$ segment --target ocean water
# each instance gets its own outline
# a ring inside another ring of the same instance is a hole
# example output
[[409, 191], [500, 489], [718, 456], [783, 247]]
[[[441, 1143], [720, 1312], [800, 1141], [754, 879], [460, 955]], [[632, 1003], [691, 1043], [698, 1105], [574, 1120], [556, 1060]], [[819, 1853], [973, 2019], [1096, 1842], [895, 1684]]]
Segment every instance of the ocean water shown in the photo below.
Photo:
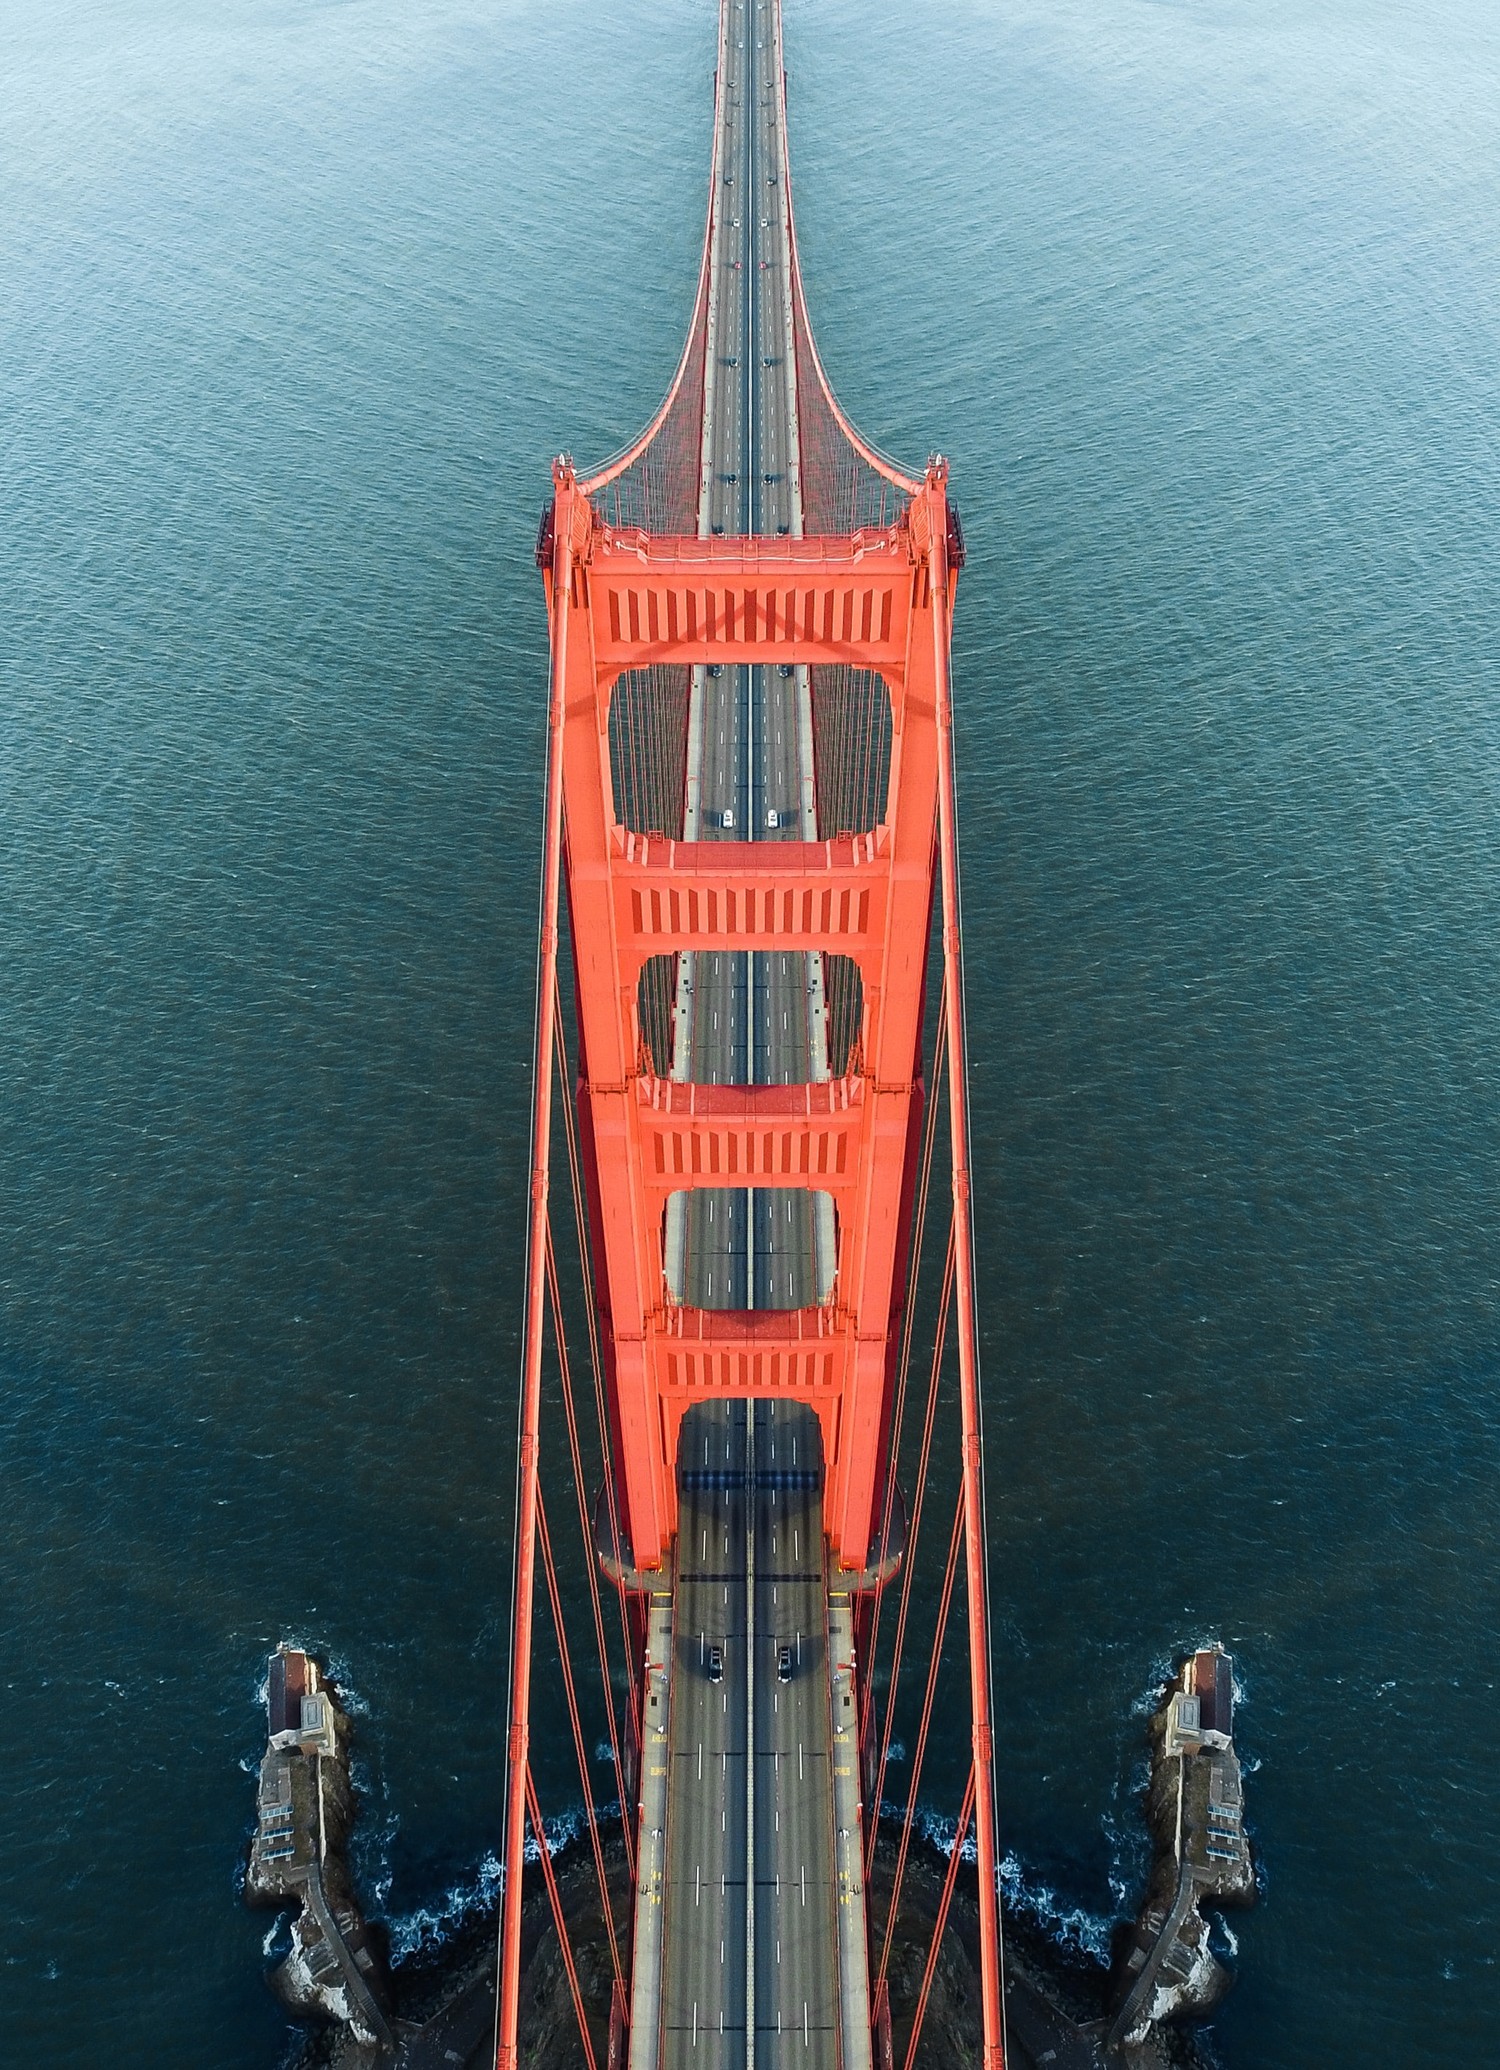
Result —
[[[0, 2055], [48, 2066], [275, 2065], [288, 2030], [259, 1980], [266, 1923], [238, 1903], [265, 1648], [284, 1633], [328, 1651], [359, 1709], [365, 1887], [406, 1945], [482, 1886], [498, 1832], [545, 631], [530, 546], [551, 452], [605, 453], [649, 414], [679, 350], [702, 232], [713, 6], [374, 0], [8, 0], [0, 116], [0, 1585], [3, 1590]], [[1215, 1635], [1235, 1650], [1264, 1897], [1236, 1926], [1240, 1978], [1213, 2031], [1228, 2070], [1495, 2062], [1498, 1629], [1500, 673], [1500, 19], [1486, 0], [977, 0], [896, 10], [787, 0], [794, 162], [808, 290], [828, 370], [867, 434], [906, 459], [947, 451], [971, 549], [958, 618], [967, 951], [979, 1184], [1002, 1809], [1011, 1883], [1063, 1936], [1097, 1945], [1134, 1893], [1142, 1713], [1174, 1650]], [[927, 1777], [933, 1819], [949, 1812], [962, 1746], [944, 1742]], [[544, 1731], [546, 1800], [567, 1816], [571, 1755]]]

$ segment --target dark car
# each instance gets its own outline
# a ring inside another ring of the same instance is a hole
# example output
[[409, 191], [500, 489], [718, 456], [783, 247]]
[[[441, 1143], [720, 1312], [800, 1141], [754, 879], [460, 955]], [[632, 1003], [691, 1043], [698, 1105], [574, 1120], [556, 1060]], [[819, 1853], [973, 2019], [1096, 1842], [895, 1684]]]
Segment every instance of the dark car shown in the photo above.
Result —
[[708, 1665], [708, 1676], [712, 1683], [721, 1682], [723, 1674], [723, 1652], [721, 1646], [715, 1644], [709, 1648]]
[[779, 1682], [786, 1683], [791, 1680], [793, 1671], [793, 1652], [790, 1646], [783, 1645], [778, 1650], [777, 1672]]

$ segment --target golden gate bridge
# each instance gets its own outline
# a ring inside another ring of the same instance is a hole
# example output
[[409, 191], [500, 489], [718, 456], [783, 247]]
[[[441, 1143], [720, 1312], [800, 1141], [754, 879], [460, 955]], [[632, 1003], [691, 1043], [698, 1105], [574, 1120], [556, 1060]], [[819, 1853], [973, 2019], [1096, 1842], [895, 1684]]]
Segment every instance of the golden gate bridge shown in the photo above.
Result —
[[[793, 223], [780, 0], [721, 0], [706, 237], [688, 341], [664, 402], [641, 436], [592, 474], [560, 458], [538, 538], [551, 652], [496, 2065], [513, 2070], [521, 2043], [523, 1862], [539, 1853], [588, 2065], [912, 2066], [964, 1847], [976, 1857], [984, 2065], [1002, 2070], [1003, 2027], [949, 633], [964, 542], [942, 459], [909, 476], [862, 440], [835, 400], [812, 340]], [[607, 2032], [586, 2004], [549, 1855], [530, 1748], [541, 1567], [607, 1932], [612, 1994]], [[969, 1762], [954, 1844], [916, 2001], [892, 2021], [890, 1963], [930, 1727], [954, 1705], [942, 1669], [957, 1596], [966, 1605]], [[866, 1901], [901, 1689], [923, 1693], [884, 1919]], [[629, 1907], [611, 1895], [580, 1694], [601, 1704], [621, 1796]], [[580, 1646], [566, 1629], [559, 1515], [541, 1481], [564, 1438], [593, 1628]], [[924, 1543], [933, 1575], [921, 1612], [912, 1589]], [[578, 1302], [567, 1298], [568, 1246], [576, 1234]], [[923, 1615], [927, 1658], [905, 1662]]]

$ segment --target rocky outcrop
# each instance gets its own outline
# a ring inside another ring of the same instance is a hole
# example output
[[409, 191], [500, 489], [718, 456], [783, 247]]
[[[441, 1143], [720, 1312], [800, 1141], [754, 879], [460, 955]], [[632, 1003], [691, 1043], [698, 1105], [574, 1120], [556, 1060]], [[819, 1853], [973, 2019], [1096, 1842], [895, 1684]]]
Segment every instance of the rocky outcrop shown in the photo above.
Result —
[[299, 1650], [282, 1646], [271, 1658], [268, 1675], [268, 1746], [259, 1771], [256, 1825], [245, 1882], [245, 1899], [253, 1905], [297, 1908], [288, 1956], [271, 1972], [270, 1985], [290, 2012], [337, 2022], [358, 2042], [372, 2048], [393, 2047], [385, 1962], [358, 1908], [347, 1866], [347, 1846], [355, 1812], [348, 1760], [349, 1722], [317, 1663]]
[[1243, 1777], [1233, 1742], [1233, 1664], [1220, 1647], [1188, 1656], [1151, 1722], [1152, 1761], [1146, 1808], [1155, 1846], [1153, 1869], [1142, 1910], [1120, 1951], [1110, 2043], [1138, 2049], [1158, 2022], [1205, 2017], [1222, 1998], [1232, 1978], [1212, 1951], [1203, 1905], [1249, 1905], [1255, 1897], [1254, 1867], [1244, 1825]]

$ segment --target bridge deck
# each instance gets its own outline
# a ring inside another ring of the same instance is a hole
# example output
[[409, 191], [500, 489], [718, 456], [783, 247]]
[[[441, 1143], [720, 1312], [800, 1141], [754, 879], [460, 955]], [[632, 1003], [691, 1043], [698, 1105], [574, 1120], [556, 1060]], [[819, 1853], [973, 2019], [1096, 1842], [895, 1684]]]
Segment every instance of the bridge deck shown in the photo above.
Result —
[[833, 1746], [827, 1598], [822, 1530], [820, 1433], [816, 1417], [800, 1404], [705, 1403], [686, 1419], [679, 1467], [680, 1521], [674, 1595], [659, 2050], [642, 2035], [636, 2061], [688, 2066], [797, 2064], [800, 2070], [835, 2070], [840, 2060], [840, 1966], [834, 1852]]
[[755, 1524], [754, 1609], [751, 1648], [754, 1670], [756, 1969], [756, 2064], [837, 2065], [840, 1992], [833, 1856], [833, 1793], [827, 1597], [822, 1523], [820, 1430], [815, 1414], [799, 1404], [752, 1403], [756, 1420], [753, 1500]]
[[745, 2063], [748, 1978], [745, 1899], [751, 1838], [746, 1754], [751, 1695], [748, 1676], [747, 1531], [748, 1484], [745, 1404], [709, 1404], [687, 1418], [679, 1470], [680, 1506], [674, 1588], [660, 2052], [662, 2065]]
[[[868, 2062], [868, 2012], [841, 2046], [841, 1942], [863, 1949], [863, 1892], [836, 1886], [831, 1663], [818, 1418], [804, 1406], [770, 1401], [702, 1403], [683, 1423], [679, 1454], [658, 2034], [632, 2036], [632, 2065], [768, 2065], [802, 2070]], [[779, 131], [779, 31], [773, 0], [730, 0], [720, 101], [701, 530], [800, 535], [790, 264]], [[814, 837], [811, 703], [806, 669], [731, 665], [693, 670], [686, 838], [706, 841], [798, 841]], [[681, 958], [674, 1035], [673, 1075], [699, 1084], [798, 1084], [827, 1077], [819, 957], [800, 952], [706, 953]], [[825, 1296], [833, 1271], [831, 1205], [802, 1191], [712, 1189], [673, 1202], [667, 1252], [679, 1297], [705, 1309], [801, 1308]]]
[[[800, 532], [789, 310], [783, 292], [792, 265], [781, 192], [776, 20], [771, 0], [736, 0], [729, 10], [712, 242], [714, 281], [705, 403], [706, 448], [713, 464], [702, 522], [724, 534]], [[693, 671], [694, 738], [701, 758], [691, 773], [687, 836], [705, 841], [793, 841], [817, 837], [812, 805], [811, 716], [806, 669], [731, 665]], [[711, 1084], [793, 1084], [827, 1076], [822, 1028], [820, 959], [792, 951], [754, 954], [712, 952], [682, 958], [674, 1052], [676, 1075]], [[695, 1193], [681, 1214], [679, 1292], [694, 1305], [712, 1309], [793, 1308], [818, 1300], [832, 1271], [828, 1215], [803, 1192], [716, 1190]]]

